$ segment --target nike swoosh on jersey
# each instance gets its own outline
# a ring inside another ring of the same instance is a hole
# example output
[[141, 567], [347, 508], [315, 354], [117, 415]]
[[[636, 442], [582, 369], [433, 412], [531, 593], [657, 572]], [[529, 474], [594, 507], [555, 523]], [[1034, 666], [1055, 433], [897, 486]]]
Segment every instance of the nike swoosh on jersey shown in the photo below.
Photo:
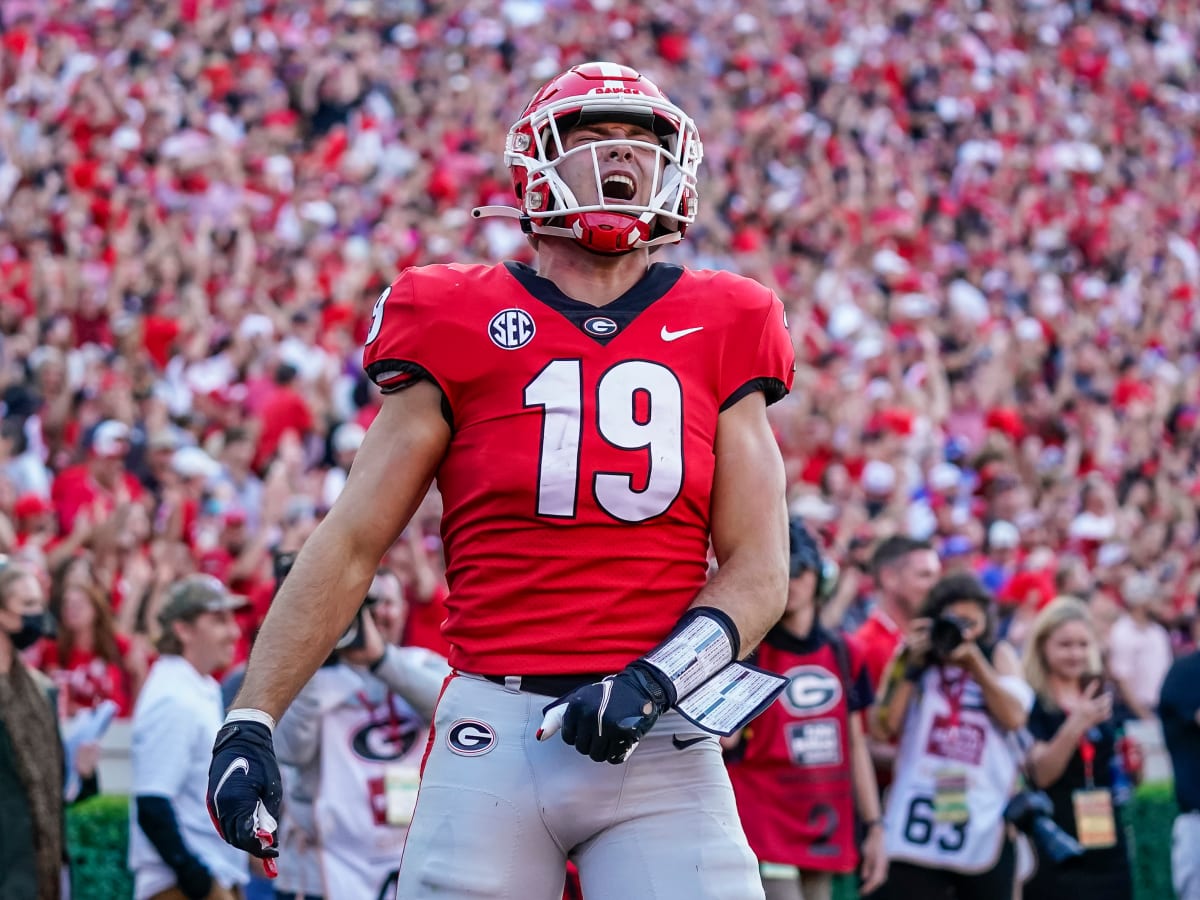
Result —
[[673, 746], [678, 750], [683, 750], [691, 746], [701, 742], [707, 739], [706, 735], [684, 740], [679, 738], [677, 735], [673, 735], [672, 740]]
[[703, 326], [699, 326], [675, 331], [668, 330], [666, 326], [662, 326], [660, 335], [663, 341], [671, 342], [696, 332], [703, 330]]
[[219, 817], [219, 795], [221, 790], [227, 781], [235, 772], [240, 770], [248, 775], [249, 769], [248, 761], [244, 758], [240, 757], [232, 761], [223, 774], [216, 788], [213, 793], [213, 805]]

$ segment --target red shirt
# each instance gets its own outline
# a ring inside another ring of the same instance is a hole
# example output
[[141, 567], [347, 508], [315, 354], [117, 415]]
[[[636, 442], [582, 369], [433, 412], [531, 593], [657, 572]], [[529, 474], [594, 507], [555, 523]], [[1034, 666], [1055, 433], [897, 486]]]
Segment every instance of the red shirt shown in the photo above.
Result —
[[[80, 510], [98, 503], [106, 516], [115, 510], [116, 500], [113, 494], [99, 484], [92, 476], [87, 463], [65, 468], [54, 480], [51, 487], [51, 498], [58, 516], [60, 533], [64, 535], [69, 534]], [[139, 498], [143, 491], [141, 484], [133, 475], [126, 472], [121, 474], [125, 488], [131, 499]]]
[[598, 308], [568, 298], [527, 267], [512, 263], [501, 266], [432, 266], [406, 271], [377, 301], [363, 361], [367, 374], [386, 391], [425, 377], [442, 387], [453, 424], [451, 443], [436, 475], [444, 504], [442, 531], [449, 588], [445, 634], [451, 645], [450, 665], [480, 674], [567, 674], [617, 670], [661, 641], [706, 581], [715, 438], [719, 411], [747, 393], [762, 389], [769, 402], [782, 398], [792, 383], [794, 355], [780, 300], [754, 281], [724, 272], [691, 272], [666, 264], [653, 264], [640, 282], [611, 304]]
[[[92, 652], [74, 646], [65, 665], [60, 663], [58, 643], [52, 639], [44, 639], [36, 645], [31, 664], [51, 676], [59, 688], [66, 715], [70, 716], [81, 710], [93, 708], [106, 699], [116, 702], [118, 717], [128, 717], [132, 712], [129, 676], [121, 665], [107, 662]], [[122, 658], [130, 651], [130, 641], [122, 635], [116, 635], [117, 649]]]
[[254, 465], [260, 468], [271, 458], [284, 434], [290, 431], [302, 436], [313, 428], [313, 418], [306, 401], [297, 391], [290, 387], [275, 387], [263, 402], [259, 415], [261, 423], [261, 431]]
[[404, 646], [412, 646], [426, 648], [447, 657], [451, 647], [442, 632], [442, 625], [447, 613], [445, 604], [447, 592], [443, 586], [439, 586], [427, 602], [421, 602], [410, 598], [407, 606], [408, 612], [402, 642]]
[[854, 639], [863, 652], [865, 665], [874, 689], [878, 690], [884, 673], [903, 637], [903, 631], [886, 613], [875, 607], [854, 635]]

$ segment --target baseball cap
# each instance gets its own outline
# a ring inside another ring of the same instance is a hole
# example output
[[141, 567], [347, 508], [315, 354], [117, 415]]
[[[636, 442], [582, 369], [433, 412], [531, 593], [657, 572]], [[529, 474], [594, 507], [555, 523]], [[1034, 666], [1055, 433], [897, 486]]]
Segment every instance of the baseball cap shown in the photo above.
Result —
[[174, 471], [182, 477], [187, 479], [196, 478], [212, 479], [221, 473], [221, 466], [199, 447], [180, 447], [173, 453], [171, 465]]
[[13, 507], [13, 515], [18, 520], [53, 512], [54, 508], [48, 499], [34, 492], [27, 492], [17, 498]]
[[1003, 520], [996, 520], [989, 526], [987, 538], [988, 546], [992, 549], [1011, 549], [1017, 547], [1020, 541], [1020, 536], [1018, 528], [1010, 522]]
[[962, 478], [962, 470], [951, 462], [939, 462], [930, 469], [928, 477], [928, 484], [931, 489], [938, 492], [949, 492], [958, 487]]
[[861, 482], [864, 488], [868, 493], [876, 495], [887, 495], [895, 488], [896, 476], [894, 468], [888, 463], [882, 460], [870, 460], [864, 467], [861, 478]]
[[1157, 588], [1157, 584], [1153, 578], [1143, 573], [1136, 572], [1126, 576], [1121, 585], [1121, 594], [1127, 606], [1140, 606], [1149, 602], [1154, 598]]
[[332, 442], [334, 450], [339, 453], [357, 451], [361, 445], [365, 435], [365, 429], [357, 423], [351, 422], [339, 425], [333, 433]]
[[202, 573], [187, 576], [173, 585], [158, 616], [160, 625], [166, 630], [174, 621], [189, 621], [206, 612], [219, 612], [238, 609], [248, 604], [246, 598], [230, 594], [224, 585], [214, 576]]
[[96, 456], [108, 458], [125, 456], [129, 449], [129, 427], [122, 422], [115, 420], [106, 420], [97, 425], [92, 435], [91, 444], [92, 453]]

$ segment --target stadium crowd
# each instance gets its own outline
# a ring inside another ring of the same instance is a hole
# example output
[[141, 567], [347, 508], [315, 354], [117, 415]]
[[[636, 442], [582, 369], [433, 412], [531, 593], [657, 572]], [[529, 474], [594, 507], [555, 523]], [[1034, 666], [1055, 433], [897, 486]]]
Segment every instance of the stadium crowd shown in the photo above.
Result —
[[[537, 84], [576, 61], [607, 58], [638, 67], [697, 118], [705, 149], [699, 221], [665, 258], [744, 273], [772, 287], [785, 301], [799, 365], [795, 390], [771, 412], [788, 468], [790, 501], [843, 571], [825, 618], [852, 631], [865, 621], [876, 591], [868, 561], [876, 545], [895, 534], [931, 541], [945, 570], [974, 570], [1002, 602], [1005, 637], [1020, 649], [1037, 612], [1062, 593], [1086, 599], [1103, 640], [1128, 653], [1128, 580], [1170, 637], [1151, 662], [1160, 683], [1173, 654], [1188, 649], [1200, 582], [1200, 165], [1200, 6], [1181, 0], [691, 0], [667, 5], [618, 0], [375, 0], [6, 1], [0, 17], [0, 549], [43, 574], [60, 630], [27, 656], [61, 683], [63, 716], [109, 698], [127, 715], [152, 658], [158, 611], [170, 583], [190, 572], [212, 573], [243, 596], [241, 660], [273, 595], [276, 573], [332, 502], [378, 402], [359, 365], [372, 302], [404, 266], [530, 257], [528, 244], [512, 222], [472, 219], [472, 206], [512, 201], [501, 158], [505, 132]], [[405, 642], [441, 649], [436, 494], [389, 558], [413, 604]]]

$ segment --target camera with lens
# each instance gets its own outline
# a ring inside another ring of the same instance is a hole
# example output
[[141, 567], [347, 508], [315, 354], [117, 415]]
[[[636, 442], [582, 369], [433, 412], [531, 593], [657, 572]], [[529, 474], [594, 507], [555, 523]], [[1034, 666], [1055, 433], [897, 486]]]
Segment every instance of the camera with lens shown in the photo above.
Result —
[[1085, 851], [1074, 837], [1057, 825], [1053, 819], [1053, 802], [1047, 794], [1041, 791], [1025, 790], [1014, 796], [1009, 802], [1004, 813], [1005, 820], [1030, 838], [1040, 858], [1051, 862], [1055, 865], [1060, 865], [1083, 855]]
[[970, 627], [970, 623], [961, 617], [950, 614], [943, 614], [934, 619], [930, 629], [930, 645], [932, 657], [939, 661], [945, 661], [964, 642], [966, 632]]
[[365, 643], [365, 632], [363, 628], [363, 614], [377, 603], [377, 598], [369, 594], [365, 598], [362, 605], [349, 626], [335, 645], [335, 650], [351, 650], [364, 648]]

